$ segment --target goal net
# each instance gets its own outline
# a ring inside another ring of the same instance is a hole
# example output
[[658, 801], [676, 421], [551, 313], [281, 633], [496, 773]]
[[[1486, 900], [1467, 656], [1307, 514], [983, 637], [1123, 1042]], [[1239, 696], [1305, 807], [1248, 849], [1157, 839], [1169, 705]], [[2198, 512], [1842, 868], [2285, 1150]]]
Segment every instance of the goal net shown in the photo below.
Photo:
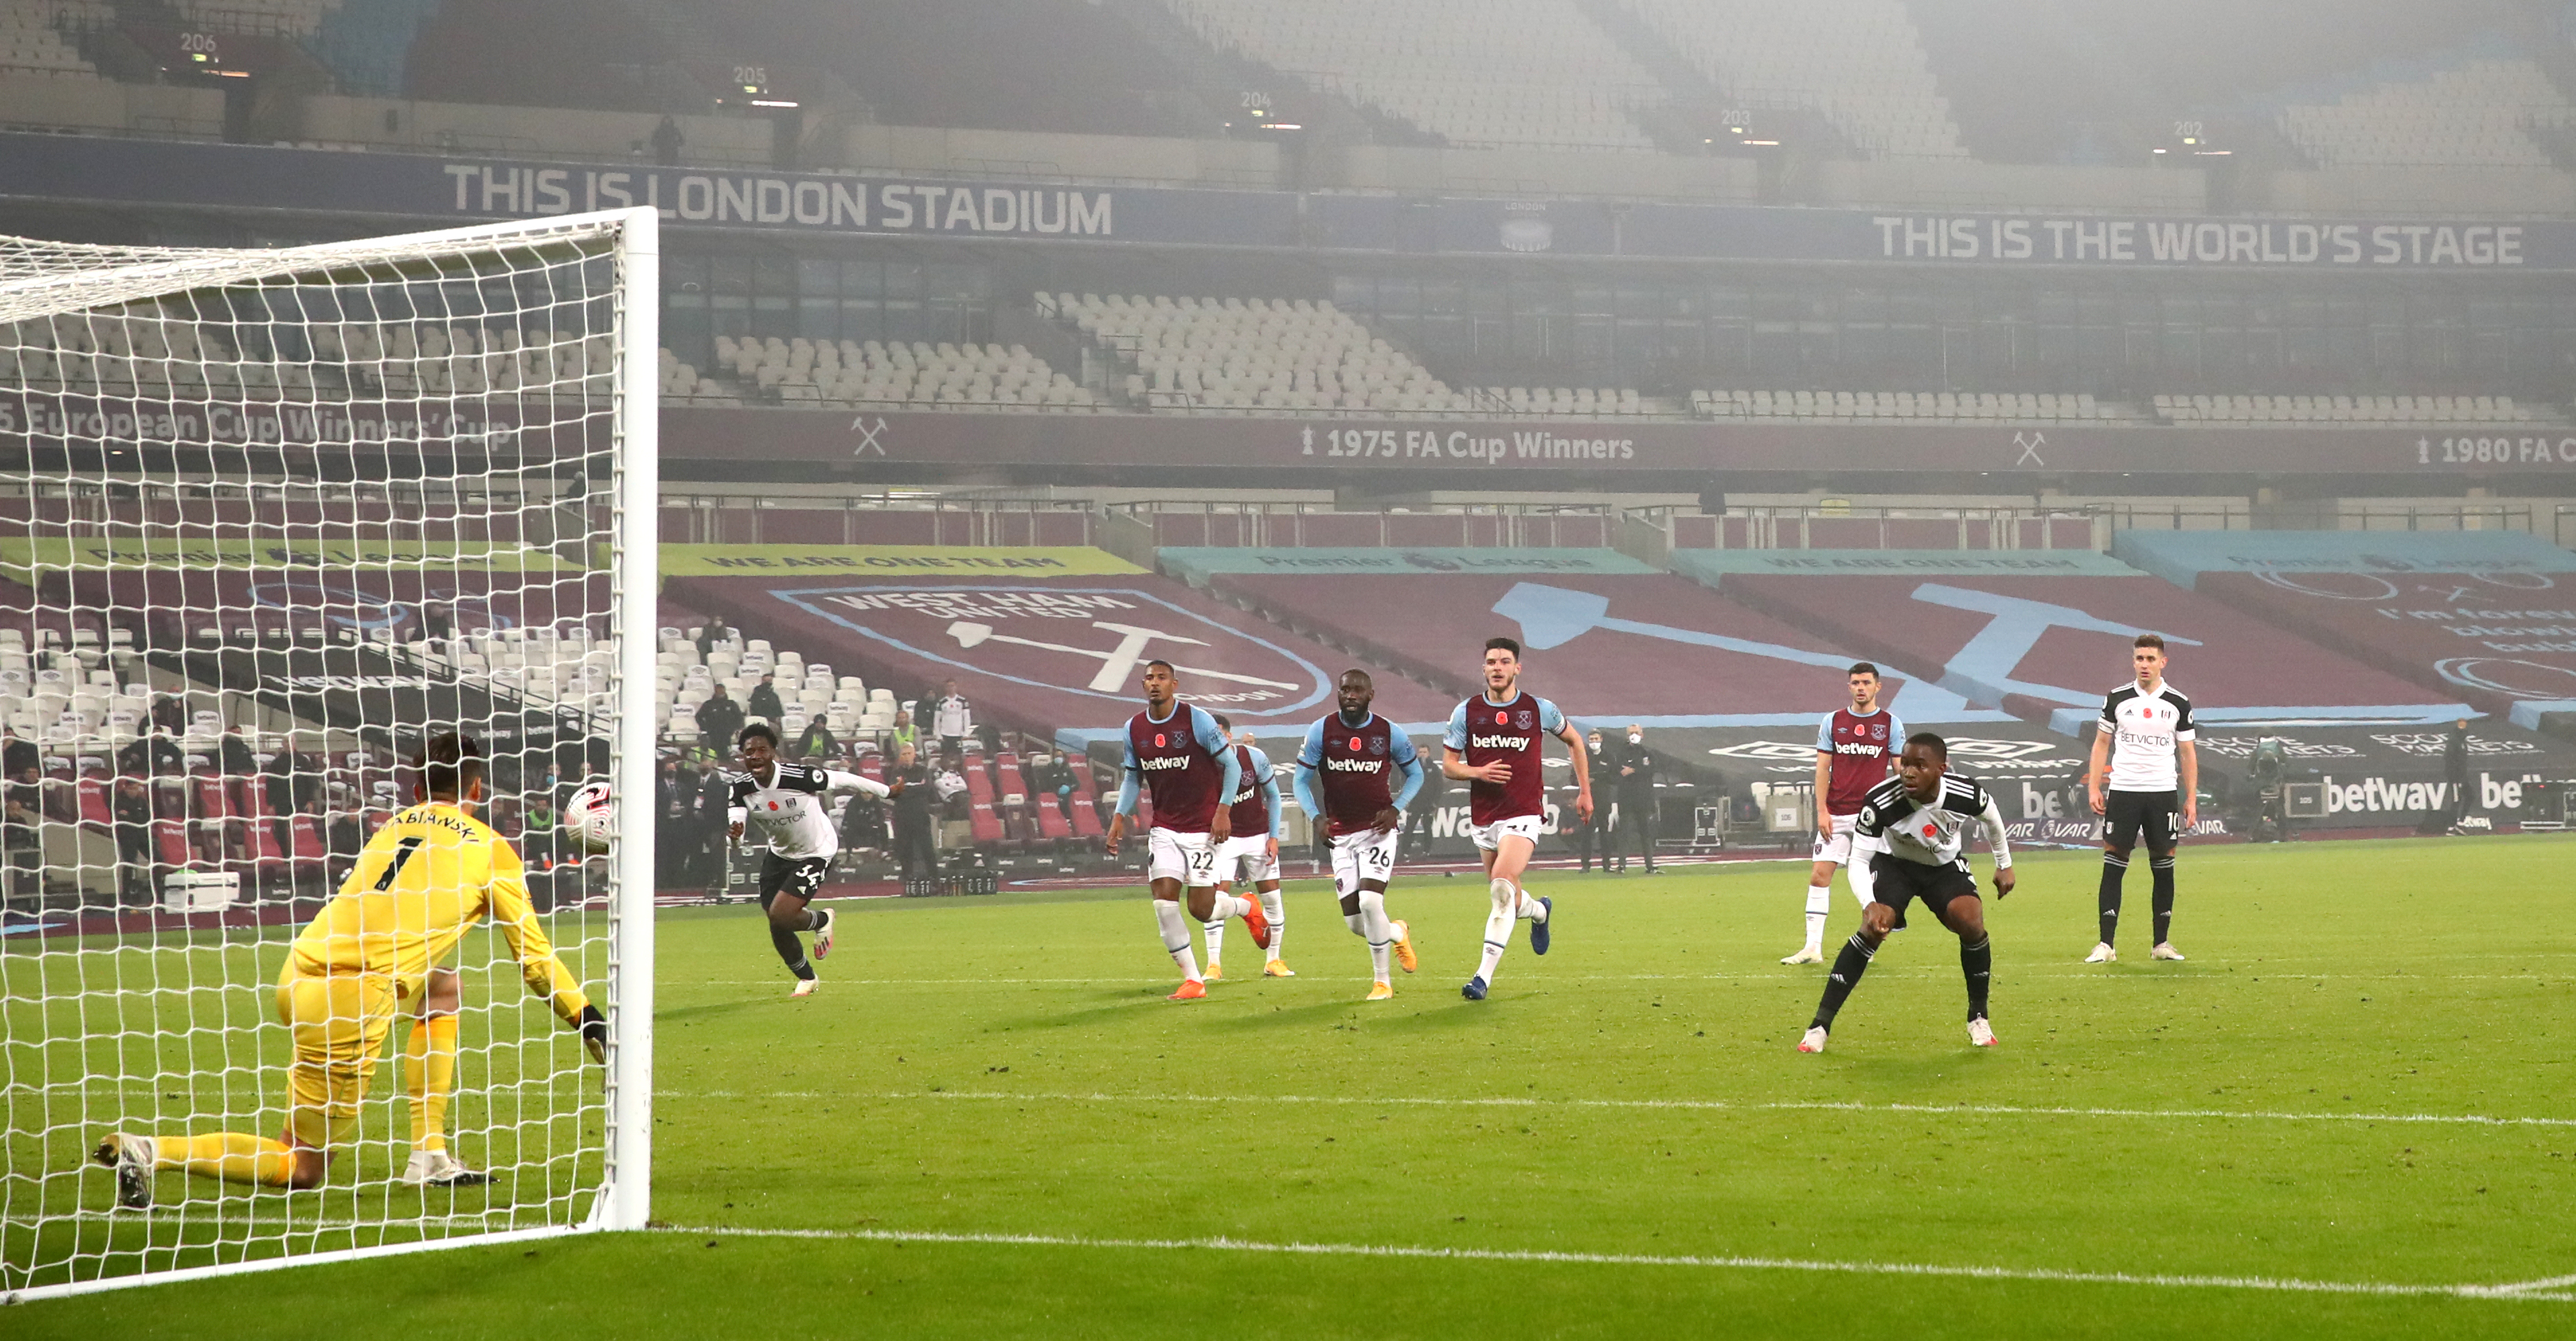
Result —
[[[644, 1222], [649, 1156], [652, 824], [624, 824], [607, 854], [592, 855], [559, 828], [558, 810], [587, 780], [610, 780], [618, 796], [652, 796], [657, 287], [654, 213], [646, 210], [269, 250], [111, 247], [0, 239], [0, 820], [0, 1298]], [[282, 1019], [290, 948], [358, 865], [370, 835], [414, 802], [416, 751], [448, 730], [477, 740], [487, 762], [477, 811], [522, 855], [530, 926], [611, 1024], [604, 1068], [487, 915], [424, 977], [333, 982], [324, 1026]], [[331, 1158], [317, 1186], [294, 1186], [311, 1158], [278, 1151], [297, 1093], [318, 1094]], [[150, 1137], [155, 1168], [122, 1175], [93, 1156], [115, 1134]], [[293, 1068], [299, 1040], [330, 1066]]]

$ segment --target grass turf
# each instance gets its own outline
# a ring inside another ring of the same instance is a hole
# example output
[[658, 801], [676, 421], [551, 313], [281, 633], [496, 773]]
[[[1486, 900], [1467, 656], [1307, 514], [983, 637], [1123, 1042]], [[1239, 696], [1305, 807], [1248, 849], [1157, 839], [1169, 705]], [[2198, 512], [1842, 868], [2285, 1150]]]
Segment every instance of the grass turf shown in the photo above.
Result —
[[[443, 1304], [442, 1333], [802, 1335], [865, 1328], [903, 1335], [1285, 1333], [1312, 1335], [1626, 1334], [1641, 1326], [1779, 1336], [1824, 1328], [1911, 1335], [2565, 1335], [2573, 1303], [2041, 1279], [2046, 1272], [2434, 1287], [2547, 1280], [2572, 1274], [2571, 930], [2547, 916], [2568, 840], [2529, 838], [2196, 849], [2184, 855], [2180, 964], [2143, 962], [2145, 879], [2134, 880], [2129, 963], [2091, 967], [2093, 859], [2033, 853], [2019, 894], [1992, 906], [1998, 1050], [1967, 1048], [1954, 939], [1925, 917], [1882, 951], [1820, 1058], [1795, 1055], [1822, 973], [1774, 962], [1797, 942], [1799, 866], [1534, 879], [1560, 910], [1555, 952], [1540, 960], [1517, 943], [1484, 1004], [1459, 1000], [1481, 927], [1480, 879], [1403, 879], [1389, 899], [1424, 955], [1394, 1002], [1363, 1004], [1367, 960], [1319, 885], [1291, 885], [1288, 954], [1300, 977], [1267, 980], [1239, 923], [1209, 1002], [1167, 1005], [1172, 976], [1137, 893], [849, 905], [822, 993], [794, 1003], [753, 913], [738, 908], [669, 913], [662, 920], [655, 1214], [693, 1232], [546, 1241], [48, 1301], [6, 1315], [13, 1335], [265, 1335], [290, 1290], [302, 1325], [382, 1324]], [[1423, 1259], [1113, 1245], [1207, 1239], [1675, 1260]], [[1704, 1260], [2001, 1270], [2023, 1278], [1850, 1274]], [[755, 1231], [1049, 1237], [1048, 1244], [755, 1236]]]

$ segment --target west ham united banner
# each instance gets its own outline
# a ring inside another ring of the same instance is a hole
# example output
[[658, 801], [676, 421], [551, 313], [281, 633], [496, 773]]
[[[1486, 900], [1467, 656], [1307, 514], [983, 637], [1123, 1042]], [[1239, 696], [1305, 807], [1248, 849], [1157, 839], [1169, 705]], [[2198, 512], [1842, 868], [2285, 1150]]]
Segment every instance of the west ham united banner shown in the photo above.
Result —
[[1011, 180], [935, 179], [492, 157], [331, 151], [0, 133], [0, 195], [19, 198], [323, 212], [451, 221], [540, 217], [638, 205], [656, 206], [673, 227], [826, 234], [1318, 249], [1436, 254], [1542, 254], [1768, 261], [1866, 261], [1901, 264], [2354, 271], [2576, 269], [2576, 222], [2357, 218], [2254, 221], [2189, 217], [1948, 213], [1090, 185]]

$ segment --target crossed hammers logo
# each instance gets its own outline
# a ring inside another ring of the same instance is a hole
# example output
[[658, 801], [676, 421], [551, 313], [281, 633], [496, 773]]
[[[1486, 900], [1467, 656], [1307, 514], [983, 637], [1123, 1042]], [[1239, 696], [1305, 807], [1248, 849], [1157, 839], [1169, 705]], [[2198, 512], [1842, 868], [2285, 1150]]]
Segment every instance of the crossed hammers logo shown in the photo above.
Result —
[[2020, 456], [2015, 465], [2046, 465], [2038, 450], [2046, 445], [2045, 433], [2032, 432], [2027, 434], [2016, 432], [2012, 438], [2013, 445], [2020, 449]]
[[860, 440], [852, 452], [854, 456], [873, 450], [882, 458], [887, 454], [878, 436], [888, 427], [888, 421], [880, 416], [871, 420], [866, 416], [861, 416], [853, 420], [851, 430], [860, 434]]

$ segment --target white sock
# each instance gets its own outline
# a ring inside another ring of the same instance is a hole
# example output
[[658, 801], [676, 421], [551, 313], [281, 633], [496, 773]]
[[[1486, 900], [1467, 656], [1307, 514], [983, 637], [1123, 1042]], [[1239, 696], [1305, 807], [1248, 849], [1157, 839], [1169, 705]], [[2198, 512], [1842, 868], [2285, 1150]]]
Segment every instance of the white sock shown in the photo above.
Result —
[[1395, 935], [1391, 921], [1386, 917], [1383, 891], [1363, 891], [1358, 895], [1361, 911], [1351, 919], [1355, 923], [1354, 930], [1359, 931], [1369, 943], [1374, 982], [1388, 982], [1391, 948]]
[[1810, 885], [1807, 892], [1806, 913], [1806, 951], [1820, 953], [1829, 915], [1831, 888], [1829, 883], [1825, 885]]
[[1495, 877], [1489, 883], [1492, 905], [1485, 928], [1482, 955], [1477, 975], [1490, 983], [1512, 935], [1520, 893], [1511, 881]]
[[1188, 919], [1177, 900], [1152, 899], [1163, 945], [1187, 980], [1199, 982], [1202, 978], [1188, 933]]
[[1270, 928], [1271, 941], [1267, 949], [1267, 959], [1274, 962], [1281, 959], [1284, 939], [1284, 903], [1283, 892], [1276, 888], [1258, 890], [1258, 897]]
[[1233, 896], [1222, 890], [1217, 890], [1213, 898], [1213, 910], [1210, 916], [1210, 921], [1221, 921], [1228, 918], [1244, 916], [1254, 906], [1249, 899]]
[[1543, 922], [1547, 920], [1548, 914], [1547, 906], [1536, 897], [1528, 894], [1524, 889], [1520, 894], [1517, 911], [1517, 917], [1535, 922]]
[[1203, 924], [1207, 963], [1212, 967], [1221, 963], [1221, 952], [1226, 926], [1226, 918], [1221, 914], [1210, 919]]

